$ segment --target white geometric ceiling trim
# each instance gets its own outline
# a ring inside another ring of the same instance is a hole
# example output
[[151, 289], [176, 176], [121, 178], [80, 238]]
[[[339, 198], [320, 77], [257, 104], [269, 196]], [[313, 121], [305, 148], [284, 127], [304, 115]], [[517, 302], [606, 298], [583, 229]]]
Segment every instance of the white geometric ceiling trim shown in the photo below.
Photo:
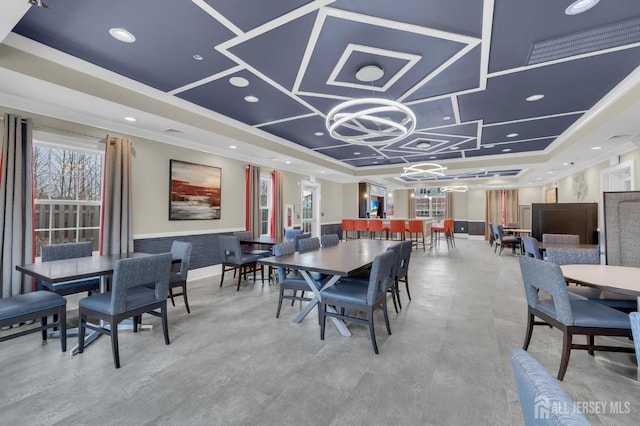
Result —
[[315, 113], [307, 113], [309, 114], [304, 114], [296, 116], [286, 117], [281, 119], [275, 120], [268, 122], [260, 123], [252, 126], [258, 128], [262, 127], [280, 123], [302, 119], [314, 116], [315, 116], [319, 115]]
[[455, 96], [451, 96], [452, 107], [454, 115], [455, 123], [460, 123], [461, 120], [460, 115], [458, 100], [457, 96], [453, 95]]
[[193, 3], [199, 7], [206, 13], [212, 17], [219, 22], [229, 30], [238, 36], [239, 36], [245, 33], [230, 21], [223, 15], [216, 10], [203, 0], [192, 0]]
[[490, 53], [492, 37], [494, 9], [494, 0], [484, 0], [483, 8], [482, 43], [481, 48], [479, 86], [475, 91], [482, 91], [486, 90], [487, 78], [488, 78]]
[[319, 10], [306, 47], [300, 67], [293, 86], [292, 92], [298, 94], [303, 79], [314, 51], [325, 21], [328, 16], [340, 19], [353, 21], [385, 28], [392, 28], [396, 30], [414, 33], [430, 37], [439, 38], [456, 42], [467, 45], [467, 46], [431, 73], [399, 99], [400, 101], [413, 92], [462, 56], [469, 50], [481, 42], [476, 38], [463, 35], [401, 22], [328, 7], [324, 7]]
[[233, 67], [197, 81], [193, 82], [181, 87], [172, 90], [167, 92], [167, 93], [171, 95], [175, 95], [199, 86], [201, 86], [211, 82], [243, 70], [245, 68], [240, 65], [238, 65]]
[[[392, 85], [412, 68], [415, 64], [419, 62], [422, 56], [408, 53], [383, 49], [371, 46], [367, 46], [353, 43], [349, 43], [336, 64], [326, 83], [328, 85], [354, 88], [382, 92], [387, 91]], [[408, 62], [388, 80], [384, 86], [375, 86], [374, 82], [367, 84], [338, 81], [336, 79], [349, 58], [355, 52], [368, 53], [373, 55], [401, 59]]]
[[479, 127], [491, 127], [504, 125], [525, 122], [541, 120], [566, 116], [569, 116], [579, 114], [585, 114], [590, 110], [579, 110], [577, 111], [573, 111], [562, 113], [526, 118], [494, 123], [483, 124]]

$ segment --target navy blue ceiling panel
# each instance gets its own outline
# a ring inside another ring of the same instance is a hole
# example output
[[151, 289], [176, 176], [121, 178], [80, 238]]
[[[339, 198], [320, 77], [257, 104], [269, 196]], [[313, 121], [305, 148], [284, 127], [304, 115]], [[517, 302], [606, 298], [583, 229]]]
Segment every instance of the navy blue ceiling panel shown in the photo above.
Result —
[[542, 119], [514, 122], [499, 125], [483, 126], [482, 135], [483, 144], [490, 144], [528, 139], [548, 137], [551, 136], [556, 137], [561, 134], [579, 118], [583, 115], [581, 114], [571, 114]]
[[281, 16], [311, 2], [311, 0], [262, 0], [258, 1], [252, 0], [203, 0], [219, 13], [227, 18], [231, 23], [245, 32], [257, 27]]
[[[462, 95], [458, 99], [462, 121], [484, 119], [485, 124], [588, 110], [620, 81], [640, 64], [640, 48], [634, 48], [575, 60], [490, 78], [485, 91]], [[535, 94], [544, 94], [544, 99], [528, 103], [525, 98]]]
[[[520, 155], [544, 152], [557, 137], [571, 131], [571, 125], [640, 65], [637, 24], [621, 33], [602, 29], [606, 25], [640, 19], [640, 0], [602, 1], [586, 13], [568, 17], [563, 11], [572, 0], [536, 1], [495, 0], [491, 4], [478, 0], [396, 0], [392, 2], [365, 0], [314, 1], [306, 0], [109, 0], [48, 0], [49, 9], [32, 7], [14, 29], [16, 33], [230, 118], [296, 144], [309, 154], [334, 159], [354, 168], [427, 161], [461, 162], [483, 156], [515, 158]], [[343, 101], [365, 97], [400, 101], [416, 114], [415, 133], [393, 144], [366, 146], [332, 138], [325, 126], [326, 113]], [[533, 57], [543, 42], [566, 37], [558, 58]], [[380, 79], [369, 82], [356, 79], [357, 70], [366, 65], [377, 65], [384, 71]], [[114, 27], [125, 28], [136, 36], [135, 44], [116, 41], [107, 32]], [[231, 86], [229, 77], [243, 77], [250, 83], [245, 87]], [[545, 98], [529, 103], [525, 98], [538, 93]], [[583, 32], [597, 29], [593, 39], [585, 36]], [[257, 97], [259, 102], [245, 102], [247, 95]]]
[[361, 0], [339, 0], [330, 5], [336, 8], [353, 11], [369, 15], [412, 24], [429, 28], [434, 28], [445, 31], [449, 31], [480, 38], [482, 30], [483, 1], [477, 0], [449, 0], [445, 1], [439, 0], [394, 0], [391, 4], [383, 1]]
[[[208, 109], [213, 110], [250, 125], [254, 125], [279, 120], [288, 117], [301, 115], [310, 113], [310, 110], [299, 103], [286, 94], [280, 91], [249, 72], [245, 70], [229, 76], [235, 76], [247, 79], [250, 84], [246, 87], [236, 87], [230, 84], [227, 77], [218, 79], [177, 94], [181, 98]], [[260, 101], [252, 103], [245, 101], [245, 96], [256, 96]]]
[[[629, 19], [634, 16], [640, 16], [640, 2], [636, 0], [617, 0], [613, 2], [600, 2], [609, 4], [601, 4], [586, 13], [570, 16], [565, 14], [564, 10], [573, 1], [551, 1], [542, 3], [535, 1], [496, 0], [495, 5], [489, 69], [493, 72], [525, 66], [532, 46], [535, 42], [550, 39], [609, 24]], [[582, 42], [589, 44], [588, 39]]]
[[[180, 2], [168, 0], [150, 1], [111, 0], [107, 1], [91, 0], [82, 1], [68, 0], [50, 1], [49, 8], [32, 7], [14, 29], [17, 33], [64, 52], [163, 91], [169, 91], [229, 68], [235, 64], [214, 49], [215, 45], [230, 39], [234, 34], [189, 1]], [[112, 38], [109, 33], [110, 28], [124, 28], [136, 37], [136, 43], [123, 43]], [[202, 60], [194, 60], [193, 54], [201, 54]], [[177, 22], [190, 23], [187, 25], [176, 25]]]

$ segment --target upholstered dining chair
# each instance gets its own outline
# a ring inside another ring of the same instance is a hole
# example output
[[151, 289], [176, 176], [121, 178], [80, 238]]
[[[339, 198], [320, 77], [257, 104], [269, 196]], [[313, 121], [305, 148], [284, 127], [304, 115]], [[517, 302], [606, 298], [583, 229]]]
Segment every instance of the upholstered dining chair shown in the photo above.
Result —
[[[561, 269], [558, 265], [524, 256], [518, 256], [528, 308], [527, 328], [522, 349], [527, 350], [531, 340], [534, 325], [545, 325], [555, 327], [563, 332], [563, 347], [559, 370], [557, 378], [562, 381], [566, 372], [569, 361], [571, 349], [587, 350], [590, 355], [597, 351], [633, 352], [633, 348], [595, 345], [595, 336], [621, 336], [631, 338], [630, 324], [628, 315], [606, 306], [581, 298], [570, 298]], [[587, 345], [573, 343], [573, 335], [587, 335]], [[552, 297], [545, 296], [541, 298], [542, 292]], [[536, 316], [543, 321], [535, 321]]]
[[[41, 246], [41, 261], [46, 262], [67, 259], [71, 259], [92, 256], [92, 242], [76, 242], [74, 243], [66, 243], [47, 245]], [[99, 290], [99, 286], [100, 280], [98, 276], [90, 278], [58, 283], [48, 283], [40, 280], [36, 280], [36, 290], [48, 290], [63, 296], [84, 292], [92, 293]]]
[[293, 241], [294, 241], [296, 250], [299, 250], [299, 241], [305, 239], [311, 238], [311, 233], [299, 233], [294, 236]]
[[287, 229], [286, 228], [284, 237], [285, 241], [293, 241], [296, 235], [302, 234], [303, 231], [300, 229]]
[[[79, 301], [79, 322], [78, 353], [83, 353], [86, 328], [111, 336], [113, 360], [115, 368], [120, 368], [118, 337], [118, 325], [122, 320], [134, 317], [134, 331], [137, 331], [138, 317], [144, 313], [148, 313], [158, 310], [162, 320], [163, 333], [166, 345], [170, 344], [167, 319], [167, 302], [172, 255], [166, 252], [162, 254], [121, 259], [116, 262], [110, 291], [84, 298]], [[100, 319], [110, 324], [109, 330], [86, 322], [88, 317]], [[154, 288], [150, 290], [146, 285], [154, 283]]]
[[[576, 294], [594, 302], [627, 312], [633, 311], [637, 309], [637, 297], [604, 291], [591, 287], [572, 284], [567, 288], [571, 294]], [[598, 248], [550, 248], [546, 248], [546, 260], [557, 265], [578, 264], [600, 264], [600, 253]]]
[[517, 349], [510, 352], [510, 356], [520, 401], [522, 414], [525, 426], [536, 426], [551, 425], [560, 426], [564, 425], [569, 426], [591, 425], [580, 411], [575, 409], [575, 405], [573, 401], [541, 364], [527, 352], [521, 349]]
[[509, 237], [503, 235], [503, 229], [502, 225], [498, 225], [492, 224], [492, 230], [494, 237], [494, 243], [495, 245], [494, 250], [494, 254], [499, 246], [500, 247], [499, 254], [500, 255], [505, 247], [510, 247], [515, 252], [516, 249], [521, 248], [521, 238], [517, 237]]
[[[174, 296], [183, 296], [185, 307], [188, 313], [190, 313], [190, 309], [188, 301], [187, 290], [187, 279], [192, 249], [192, 243], [177, 240], [172, 242], [171, 249], [172, 258], [181, 260], [179, 264], [174, 266], [179, 269], [175, 272], [173, 265], [169, 281], [169, 296], [171, 299], [172, 305], [175, 306]], [[174, 292], [174, 289], [177, 289], [180, 288], [179, 292]]]
[[339, 244], [340, 242], [339, 236], [336, 234], [325, 234], [327, 235], [322, 235], [320, 238], [321, 246], [324, 247], [334, 246]]
[[524, 252], [526, 256], [540, 260], [544, 260], [536, 238], [525, 236], [521, 238]]
[[569, 234], [556, 234], [542, 233], [542, 240], [543, 244], [549, 243], [566, 244], [573, 244], [578, 245], [580, 242], [579, 235]]
[[[253, 272], [253, 280], [256, 281], [256, 272], [258, 268], [257, 261], [261, 256], [242, 253], [240, 242], [238, 236], [218, 236], [219, 244], [220, 256], [222, 263], [222, 272], [221, 276], [220, 287], [223, 285], [225, 272], [233, 270], [238, 273], [237, 291], [239, 291], [240, 285], [242, 278], [246, 279], [247, 272]], [[260, 264], [262, 282], [264, 285], [264, 267]]]
[[[320, 320], [320, 338], [324, 341], [325, 333], [326, 317], [330, 316], [356, 323], [368, 324], [374, 352], [378, 355], [378, 348], [375, 335], [374, 322], [374, 312], [378, 309], [382, 310], [388, 334], [391, 335], [387, 309], [387, 293], [389, 285], [395, 274], [396, 256], [393, 251], [387, 251], [375, 257], [372, 266], [369, 281], [367, 286], [354, 282], [340, 282], [336, 285], [327, 288], [321, 291], [321, 298], [319, 310]], [[359, 311], [366, 312], [366, 319], [355, 316], [349, 315], [350, 311]], [[342, 309], [333, 312], [327, 312], [327, 305]]]
[[[271, 255], [271, 251], [264, 249], [257, 249], [253, 248], [248, 244], [243, 245], [243, 253], [246, 254], [257, 255], [266, 257]], [[232, 235], [237, 236], [241, 240], [247, 241], [253, 239], [253, 233], [250, 231], [235, 231]]]
[[298, 250], [301, 252], [305, 252], [307, 251], [319, 249], [321, 247], [320, 240], [318, 237], [311, 237], [309, 238], [301, 239], [297, 241], [298, 245]]
[[[279, 288], [279, 297], [276, 318], [280, 315], [282, 303], [284, 299], [290, 299], [292, 305], [297, 301], [308, 301], [312, 299], [304, 297], [304, 292], [309, 290], [309, 286], [303, 277], [295, 270], [291, 270], [284, 267], [278, 267], [277, 272]], [[274, 256], [282, 256], [294, 253], [296, 250], [294, 241], [285, 241], [285, 242], [275, 245], [273, 249]], [[287, 293], [291, 290], [291, 294]], [[300, 295], [297, 294], [300, 290]]]

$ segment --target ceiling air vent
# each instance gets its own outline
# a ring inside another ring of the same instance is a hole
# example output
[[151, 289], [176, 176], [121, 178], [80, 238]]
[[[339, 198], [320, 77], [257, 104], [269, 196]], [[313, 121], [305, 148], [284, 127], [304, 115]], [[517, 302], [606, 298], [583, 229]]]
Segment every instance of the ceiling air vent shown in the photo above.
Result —
[[640, 42], [640, 18], [633, 19], [611, 24], [555, 38], [534, 43], [528, 60], [527, 65], [531, 65], [565, 58], [573, 56]]
[[184, 134], [185, 132], [183, 131], [171, 128], [166, 129], [162, 130], [162, 132], [166, 133], [175, 134]]

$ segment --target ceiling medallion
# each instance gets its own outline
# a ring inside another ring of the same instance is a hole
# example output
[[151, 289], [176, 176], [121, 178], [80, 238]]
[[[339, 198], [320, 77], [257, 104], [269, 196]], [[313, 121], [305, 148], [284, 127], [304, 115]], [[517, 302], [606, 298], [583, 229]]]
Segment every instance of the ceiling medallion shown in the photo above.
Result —
[[350, 100], [342, 103], [333, 108], [326, 116], [326, 126], [333, 138], [356, 144], [367, 145], [376, 145], [393, 143], [407, 137], [416, 129], [416, 116], [409, 108], [401, 103], [392, 100], [373, 98], [363, 98]]
[[469, 189], [468, 186], [464, 185], [457, 186], [451, 185], [453, 186], [445, 186], [441, 187], [441, 191], [444, 192], [465, 192]]
[[421, 163], [413, 165], [404, 168], [401, 177], [406, 178], [420, 180], [418, 179], [431, 178], [437, 176], [444, 176], [444, 171], [446, 168], [438, 164], [434, 163]]

